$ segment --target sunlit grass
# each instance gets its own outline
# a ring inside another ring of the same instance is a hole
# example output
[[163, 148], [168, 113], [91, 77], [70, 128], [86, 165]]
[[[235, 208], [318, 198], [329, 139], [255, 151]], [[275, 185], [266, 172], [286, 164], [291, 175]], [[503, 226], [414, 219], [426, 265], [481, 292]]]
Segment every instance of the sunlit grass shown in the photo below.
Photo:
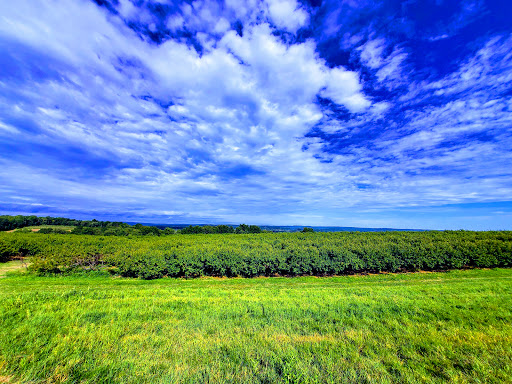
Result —
[[34, 231], [38, 231], [41, 229], [45, 228], [58, 229], [66, 231], [70, 231], [74, 229], [76, 227], [74, 226], [54, 225], [40, 225], [36, 226], [27, 226], [22, 228], [18, 228], [12, 231], [15, 232], [21, 232], [30, 230], [34, 232]]
[[14, 260], [2, 263], [0, 263], [0, 278], [5, 277], [8, 273], [26, 269], [30, 263], [30, 258], [24, 258], [21, 260]]
[[233, 279], [165, 279], [146, 281], [99, 276], [35, 277], [29, 275], [9, 276], [0, 280], [0, 376], [9, 377], [12, 382], [86, 382], [177, 383], [215, 382], [223, 383], [292, 382], [302, 383], [481, 382], [512, 383], [512, 269], [457, 271], [442, 273], [389, 274], [367, 276]]

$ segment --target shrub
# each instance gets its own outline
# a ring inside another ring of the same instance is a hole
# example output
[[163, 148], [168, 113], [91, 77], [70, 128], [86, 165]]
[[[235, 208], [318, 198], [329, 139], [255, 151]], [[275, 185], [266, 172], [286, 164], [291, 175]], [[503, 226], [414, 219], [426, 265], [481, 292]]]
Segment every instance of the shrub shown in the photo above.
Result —
[[[162, 277], [235, 276], [250, 277], [264, 275], [333, 275], [366, 272], [431, 270], [472, 267], [508, 267], [512, 265], [512, 232], [483, 232], [455, 231], [431, 232], [332, 233], [310, 233], [210, 234], [199, 234], [172, 236], [132, 236], [128, 237], [48, 234], [40, 236], [21, 233], [0, 233], [0, 260], [6, 260], [16, 255], [32, 256], [32, 270], [42, 273], [54, 273], [78, 270], [96, 270], [108, 266], [111, 272], [126, 276], [150, 279]], [[249, 231], [249, 225], [240, 229]]]

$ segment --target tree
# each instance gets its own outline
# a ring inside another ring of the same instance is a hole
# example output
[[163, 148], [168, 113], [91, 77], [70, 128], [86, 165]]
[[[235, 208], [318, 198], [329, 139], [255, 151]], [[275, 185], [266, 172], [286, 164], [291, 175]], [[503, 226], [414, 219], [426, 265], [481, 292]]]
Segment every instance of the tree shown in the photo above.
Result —
[[262, 231], [260, 227], [255, 225], [251, 225], [241, 224], [236, 228], [235, 232], [243, 234], [244, 233], [261, 233]]
[[171, 235], [176, 233], [176, 232], [173, 228], [167, 227], [163, 230], [162, 234], [165, 235]]
[[250, 234], [251, 233], [261, 233], [262, 231], [260, 227], [255, 225], [250, 225], [248, 230]]

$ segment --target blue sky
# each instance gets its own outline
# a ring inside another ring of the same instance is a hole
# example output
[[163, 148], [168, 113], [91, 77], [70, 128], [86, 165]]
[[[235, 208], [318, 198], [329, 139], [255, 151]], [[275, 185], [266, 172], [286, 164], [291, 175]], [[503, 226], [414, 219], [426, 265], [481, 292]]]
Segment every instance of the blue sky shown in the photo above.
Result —
[[323, 225], [441, 229], [512, 229], [512, 42], [511, 3], [503, 1], [405, 1], [243, 0], [210, 1], [132, 0], [22, 0], [0, 4], [0, 213], [45, 215], [165, 223], [239, 223], [287, 225]]

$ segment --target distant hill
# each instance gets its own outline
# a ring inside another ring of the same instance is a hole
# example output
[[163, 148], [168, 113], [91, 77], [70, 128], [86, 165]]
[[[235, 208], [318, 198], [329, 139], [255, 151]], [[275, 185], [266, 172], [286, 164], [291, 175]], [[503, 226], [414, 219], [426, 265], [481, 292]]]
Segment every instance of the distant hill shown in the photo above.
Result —
[[[274, 232], [299, 232], [305, 227], [313, 228], [315, 232], [374, 232], [397, 231], [426, 231], [423, 229], [408, 229], [386, 228], [376, 228], [354, 227], [328, 226], [301, 226], [297, 225], [291, 226], [276, 226], [260, 225], [259, 227], [263, 230]], [[197, 226], [218, 225], [216, 224], [166, 224], [144, 223], [140, 223], [149, 226], [154, 226], [162, 229], [165, 228], [171, 228], [178, 230], [191, 226]], [[235, 228], [239, 225], [225, 224]], [[127, 224], [133, 225], [137, 222], [127, 222]]]

